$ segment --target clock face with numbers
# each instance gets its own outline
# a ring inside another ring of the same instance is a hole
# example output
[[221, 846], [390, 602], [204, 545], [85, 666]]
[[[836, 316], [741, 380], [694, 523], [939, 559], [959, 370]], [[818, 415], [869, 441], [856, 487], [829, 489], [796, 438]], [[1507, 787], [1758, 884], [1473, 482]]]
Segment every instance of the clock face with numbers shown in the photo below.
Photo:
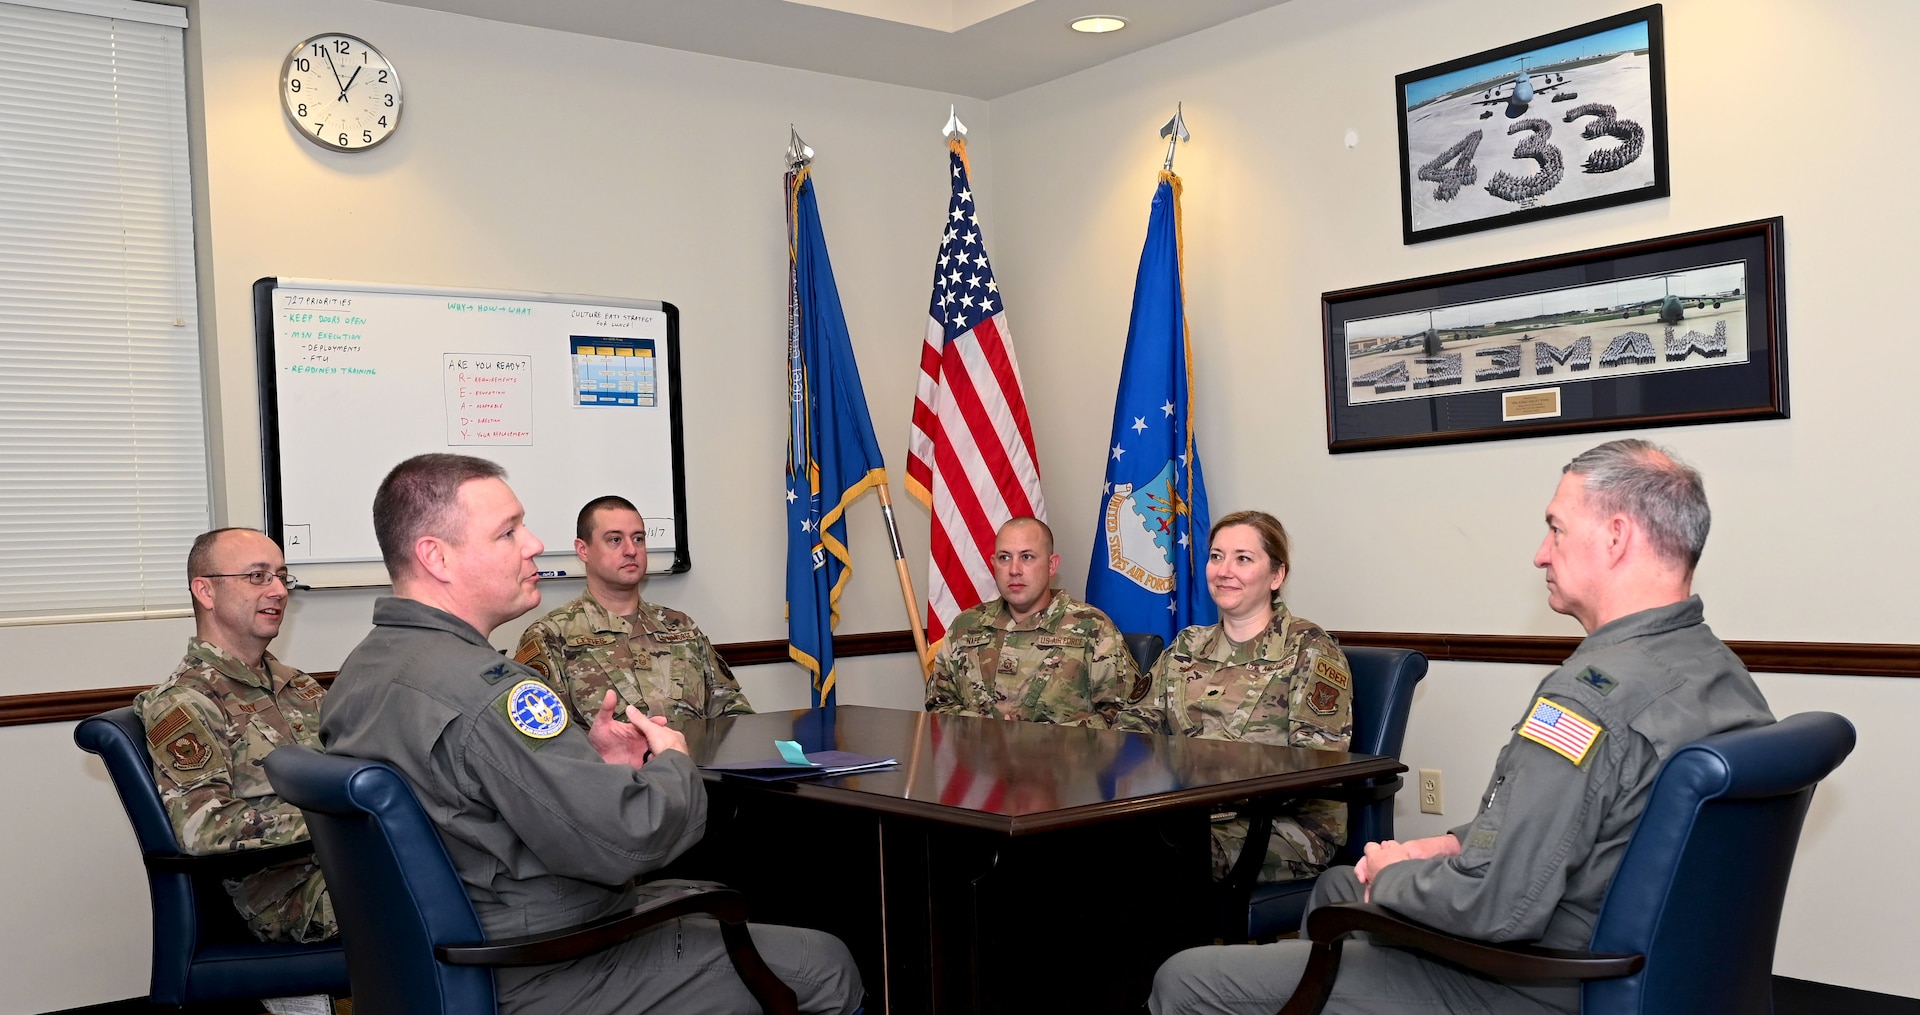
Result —
[[326, 148], [343, 152], [358, 152], [377, 146], [391, 136], [400, 119], [402, 96], [397, 71], [378, 50], [357, 37], [336, 33], [317, 35], [295, 46], [283, 64], [280, 86], [284, 109], [290, 122], [304, 137]]

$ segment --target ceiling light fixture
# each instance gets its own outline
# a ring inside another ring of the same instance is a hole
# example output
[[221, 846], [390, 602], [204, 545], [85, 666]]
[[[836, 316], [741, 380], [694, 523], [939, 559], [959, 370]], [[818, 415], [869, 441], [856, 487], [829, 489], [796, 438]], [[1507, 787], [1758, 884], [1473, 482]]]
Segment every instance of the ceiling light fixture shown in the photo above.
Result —
[[1092, 34], [1102, 34], [1117, 31], [1125, 27], [1127, 23], [1124, 18], [1108, 15], [1098, 15], [1077, 18], [1070, 22], [1069, 27], [1078, 32]]

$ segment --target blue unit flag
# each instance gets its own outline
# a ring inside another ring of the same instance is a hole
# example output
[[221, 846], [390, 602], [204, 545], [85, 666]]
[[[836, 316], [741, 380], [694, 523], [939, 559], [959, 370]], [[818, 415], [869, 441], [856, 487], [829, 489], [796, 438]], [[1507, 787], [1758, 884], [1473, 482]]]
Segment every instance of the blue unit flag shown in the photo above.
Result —
[[804, 168], [786, 178], [790, 231], [789, 347], [790, 428], [785, 491], [788, 542], [786, 590], [790, 657], [811, 672], [813, 706], [833, 707], [836, 676], [832, 642], [840, 595], [852, 572], [843, 511], [862, 493], [887, 481], [830, 263], [809, 170]]
[[1122, 631], [1160, 634], [1169, 641], [1184, 626], [1216, 623], [1218, 614], [1205, 583], [1209, 514], [1198, 446], [1194, 437], [1190, 379], [1191, 352], [1184, 311], [1178, 176], [1164, 171], [1152, 202], [1147, 236], [1139, 265], [1107, 459], [1106, 476], [1087, 587], [1087, 601], [1105, 611]]

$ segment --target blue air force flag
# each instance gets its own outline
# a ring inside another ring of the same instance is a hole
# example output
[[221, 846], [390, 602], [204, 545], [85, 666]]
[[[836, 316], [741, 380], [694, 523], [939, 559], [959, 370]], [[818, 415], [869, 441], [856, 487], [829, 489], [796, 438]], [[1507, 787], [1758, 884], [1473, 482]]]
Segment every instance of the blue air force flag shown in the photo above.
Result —
[[787, 595], [790, 657], [811, 672], [813, 706], [832, 707], [836, 677], [831, 635], [838, 620], [837, 602], [852, 573], [843, 512], [863, 491], [886, 482], [884, 462], [876, 440], [827, 251], [808, 168], [787, 176], [788, 219], [790, 228], [789, 355], [790, 426], [785, 495], [788, 536]]
[[1179, 209], [1180, 179], [1164, 171], [1153, 199], [1147, 235], [1138, 271], [1107, 459], [1106, 476], [1087, 587], [1087, 600], [1107, 613], [1122, 631], [1160, 634], [1169, 640], [1184, 626], [1216, 623], [1217, 611], [1204, 582], [1209, 515], [1198, 447], [1194, 438], [1189, 371], [1191, 356], [1184, 312]]

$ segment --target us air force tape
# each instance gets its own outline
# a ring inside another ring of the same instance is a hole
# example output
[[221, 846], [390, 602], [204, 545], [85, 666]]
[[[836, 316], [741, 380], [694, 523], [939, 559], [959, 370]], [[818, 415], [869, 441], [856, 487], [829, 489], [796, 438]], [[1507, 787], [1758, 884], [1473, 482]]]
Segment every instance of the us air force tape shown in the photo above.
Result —
[[506, 698], [507, 717], [515, 728], [528, 737], [539, 740], [547, 740], [556, 736], [566, 728], [569, 715], [559, 697], [545, 684], [537, 680], [527, 679], [514, 686]]

